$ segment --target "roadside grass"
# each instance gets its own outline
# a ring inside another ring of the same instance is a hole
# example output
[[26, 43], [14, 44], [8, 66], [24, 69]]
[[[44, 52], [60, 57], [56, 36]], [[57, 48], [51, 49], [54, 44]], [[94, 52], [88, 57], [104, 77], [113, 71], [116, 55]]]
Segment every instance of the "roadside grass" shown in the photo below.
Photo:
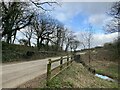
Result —
[[[86, 69], [83, 65], [79, 63], [73, 62], [72, 66], [69, 67], [62, 72], [51, 80], [50, 82], [50, 86], [49, 87], [45, 86], [44, 88], [118, 88], [118, 84], [116, 82], [112, 82], [105, 80], [99, 78], [95, 76]], [[41, 89], [42, 88], [38, 89], [41, 90]]]

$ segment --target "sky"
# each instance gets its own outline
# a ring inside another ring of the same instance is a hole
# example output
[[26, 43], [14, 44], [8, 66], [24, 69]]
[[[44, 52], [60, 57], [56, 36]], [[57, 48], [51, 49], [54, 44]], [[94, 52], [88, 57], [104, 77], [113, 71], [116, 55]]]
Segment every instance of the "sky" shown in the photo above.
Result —
[[[99, 46], [101, 46], [105, 44], [103, 43], [112, 42], [118, 35], [117, 33], [105, 34], [106, 33], [105, 31], [105, 27], [104, 29], [105, 24], [109, 22], [112, 18], [112, 17], [108, 15], [108, 13], [113, 3], [114, 2], [63, 2], [62, 1], [61, 6], [59, 6], [55, 7], [55, 10], [51, 12], [53, 13], [51, 15], [55, 18], [62, 22], [65, 26], [66, 27], [73, 31], [74, 31], [77, 36], [79, 40], [83, 40], [81, 36], [80, 37], [81, 33], [85, 32], [85, 31], [89, 26], [90, 25], [91, 25], [94, 32], [93, 37], [92, 43], [92, 47]], [[81, 46], [80, 48], [82, 48]]]
[[[118, 33], [112, 33], [104, 34], [106, 33], [104, 29], [105, 24], [109, 22], [112, 18], [112, 17], [108, 15], [108, 13], [113, 3], [114, 2], [93, 2], [95, 1], [91, 2], [77, 2], [77, 0], [71, 2], [71, 0], [65, 1], [63, 2], [58, 3], [61, 5], [56, 5], [54, 10], [47, 13], [49, 14], [53, 17], [57, 19], [64, 24], [64, 26], [71, 30], [77, 35], [77, 39], [82, 42], [84, 42], [85, 41], [81, 35], [81, 34], [86, 32], [86, 28], [87, 30], [90, 24], [91, 25], [94, 32], [93, 35], [91, 47], [102, 46], [105, 44], [103, 43], [112, 42], [116, 37], [117, 39]], [[21, 39], [23, 35], [19, 33], [17, 34], [17, 38]], [[77, 49], [81, 49], [84, 47], [82, 46], [81, 46]]]

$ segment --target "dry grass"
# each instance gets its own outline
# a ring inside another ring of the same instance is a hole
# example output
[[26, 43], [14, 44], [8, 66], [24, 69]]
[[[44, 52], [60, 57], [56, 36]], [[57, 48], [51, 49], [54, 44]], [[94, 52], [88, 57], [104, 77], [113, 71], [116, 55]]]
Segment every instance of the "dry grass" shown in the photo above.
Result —
[[63, 72], [53, 79], [52, 79], [50, 87], [51, 88], [55, 87], [60, 88], [65, 88], [63, 87], [72, 88], [116, 88], [118, 87], [117, 83], [106, 81], [99, 78], [95, 76], [86, 69], [83, 65], [79, 63], [73, 62], [73, 65], [67, 69]]
[[[107, 50], [106, 52], [106, 49], [105, 52], [101, 50], [94, 50], [97, 52], [93, 52], [92, 50], [91, 54], [91, 58], [90, 65], [91, 65], [93, 69], [94, 67], [97, 72], [98, 73], [109, 76], [110, 77], [116, 79], [118, 79], [118, 62], [117, 62], [113, 60], [108, 60], [112, 57], [109, 57], [106, 55]], [[88, 53], [84, 54], [86, 55], [81, 55], [81, 60], [82, 60], [87, 64], [89, 64], [88, 61]], [[106, 56], [108, 57], [106, 57], [104, 56]]]

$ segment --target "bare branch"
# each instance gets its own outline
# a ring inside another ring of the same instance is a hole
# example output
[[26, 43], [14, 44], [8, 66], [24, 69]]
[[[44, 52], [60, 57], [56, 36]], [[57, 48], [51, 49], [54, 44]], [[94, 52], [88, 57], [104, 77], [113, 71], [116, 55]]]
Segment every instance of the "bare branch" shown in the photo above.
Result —
[[47, 4], [50, 6], [52, 6], [52, 4], [55, 4], [60, 5], [56, 2], [40, 2], [42, 3], [35, 2], [31, 0], [30, 0], [36, 7], [40, 8], [45, 11], [51, 11], [53, 10], [46, 9], [41, 6]]

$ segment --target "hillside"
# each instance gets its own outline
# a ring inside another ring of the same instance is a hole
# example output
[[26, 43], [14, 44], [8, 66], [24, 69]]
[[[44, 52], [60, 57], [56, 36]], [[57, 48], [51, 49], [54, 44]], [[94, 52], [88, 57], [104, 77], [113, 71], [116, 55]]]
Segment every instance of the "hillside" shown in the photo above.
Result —
[[118, 71], [118, 63], [120, 59], [118, 49], [119, 49], [117, 45], [115, 45], [115, 43], [113, 44], [105, 44], [104, 47], [100, 48], [95, 48], [90, 51], [90, 64], [89, 61], [89, 51], [87, 50], [85, 54], [81, 55], [81, 60], [82, 60], [88, 65], [89, 65], [96, 70], [96, 72], [101, 74], [106, 75], [112, 78], [117, 79], [118, 79], [119, 72]]
[[3, 63], [12, 62], [20, 62], [33, 60], [47, 58], [45, 57], [49, 57], [58, 56], [65, 55], [67, 54], [63, 51], [59, 51], [59, 52], [54, 51], [51, 49], [48, 51], [47, 51], [43, 49], [42, 51], [42, 48], [39, 52], [37, 49], [37, 47], [31, 47], [23, 45], [12, 44], [8, 44], [4, 42], [2, 42], [2, 61]]

